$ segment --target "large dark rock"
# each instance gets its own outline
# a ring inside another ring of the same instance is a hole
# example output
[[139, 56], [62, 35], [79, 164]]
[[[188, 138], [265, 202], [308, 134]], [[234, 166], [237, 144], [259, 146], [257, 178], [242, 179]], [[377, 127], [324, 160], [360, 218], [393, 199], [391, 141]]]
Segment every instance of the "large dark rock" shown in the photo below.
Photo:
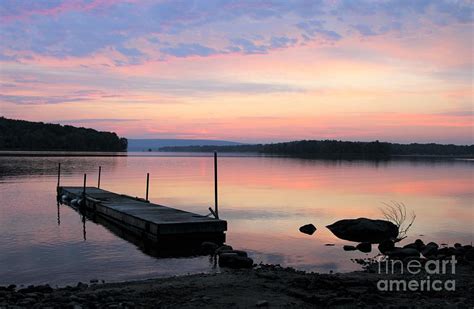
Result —
[[365, 218], [360, 218], [356, 219], [350, 219], [340, 220], [326, 227], [336, 236], [341, 239], [358, 242], [380, 243], [385, 240], [394, 239], [398, 236], [398, 229], [396, 225], [391, 222], [384, 220], [376, 220]]
[[312, 224], [306, 224], [308, 225], [304, 225], [299, 228], [299, 231], [306, 234], [310, 235], [314, 234], [314, 232], [318, 229]]

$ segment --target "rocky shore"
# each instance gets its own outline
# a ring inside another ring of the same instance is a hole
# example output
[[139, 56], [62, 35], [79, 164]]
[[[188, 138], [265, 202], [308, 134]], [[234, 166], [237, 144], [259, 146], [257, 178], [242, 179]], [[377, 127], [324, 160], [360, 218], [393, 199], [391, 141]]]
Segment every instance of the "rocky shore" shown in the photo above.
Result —
[[424, 274], [413, 275], [403, 274], [380, 274], [369, 268], [365, 271], [342, 274], [325, 274], [307, 273], [273, 265], [260, 265], [251, 269], [225, 269], [219, 274], [203, 274], [118, 283], [78, 283], [77, 285], [54, 289], [48, 286], [32, 286], [20, 288], [14, 286], [0, 287], [0, 308], [177, 308], [219, 308], [278, 307], [309, 308], [319, 307], [404, 308], [420, 307], [443, 308], [471, 308], [474, 304], [474, 286], [473, 265], [464, 265], [458, 267], [455, 275], [437, 276], [442, 280], [456, 280], [456, 289], [452, 291], [379, 291], [378, 281], [390, 279], [419, 280]]

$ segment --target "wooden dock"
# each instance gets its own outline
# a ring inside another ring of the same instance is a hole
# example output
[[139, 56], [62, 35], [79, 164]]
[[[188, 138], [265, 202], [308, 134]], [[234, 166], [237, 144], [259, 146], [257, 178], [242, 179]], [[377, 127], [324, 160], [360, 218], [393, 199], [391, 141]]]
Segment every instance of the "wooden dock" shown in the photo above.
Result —
[[144, 199], [129, 196], [108, 191], [94, 187], [86, 187], [84, 196], [84, 187], [75, 187], [57, 186], [58, 201], [68, 204], [72, 199], [82, 199], [79, 208], [92, 214], [100, 216], [118, 225], [129, 232], [144, 239], [148, 239], [154, 241], [176, 241], [184, 239], [188, 240], [205, 241], [214, 241], [222, 244], [225, 240], [225, 232], [227, 229], [227, 222], [222, 220], [160, 205], [148, 202]]

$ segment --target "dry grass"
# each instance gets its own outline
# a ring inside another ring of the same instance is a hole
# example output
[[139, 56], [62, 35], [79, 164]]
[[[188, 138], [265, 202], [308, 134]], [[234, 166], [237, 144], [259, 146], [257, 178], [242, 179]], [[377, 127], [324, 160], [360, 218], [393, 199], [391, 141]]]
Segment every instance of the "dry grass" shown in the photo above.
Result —
[[405, 204], [401, 202], [392, 201], [389, 203], [382, 202], [386, 206], [383, 208], [379, 208], [386, 220], [387, 220], [395, 224], [398, 228], [399, 232], [398, 236], [394, 242], [398, 242], [407, 237], [407, 233], [415, 221], [416, 215], [413, 211], [408, 215]]

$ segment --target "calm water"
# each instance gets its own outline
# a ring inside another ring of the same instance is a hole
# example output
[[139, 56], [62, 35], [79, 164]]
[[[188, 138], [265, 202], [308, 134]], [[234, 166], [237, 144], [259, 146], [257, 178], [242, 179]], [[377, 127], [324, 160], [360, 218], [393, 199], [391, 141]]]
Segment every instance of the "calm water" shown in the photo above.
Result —
[[[344, 218], [367, 217], [380, 218], [381, 202], [401, 201], [418, 215], [407, 242], [416, 238], [450, 244], [454, 242], [471, 243], [473, 239], [474, 206], [473, 161], [395, 161], [385, 162], [305, 160], [288, 158], [231, 156], [219, 158], [220, 184], [220, 216], [228, 221], [227, 242], [235, 248], [247, 250], [255, 262], [274, 263], [306, 270], [322, 272], [342, 272], [359, 268], [349, 259], [366, 255], [360, 253], [343, 251], [341, 246], [349, 243], [335, 238], [324, 226]], [[117, 281], [190, 273], [219, 271], [207, 257], [158, 259], [144, 253], [132, 243], [121, 238], [102, 225], [89, 221], [83, 222], [80, 215], [65, 204], [57, 207], [55, 194], [57, 163], [61, 161], [63, 170], [62, 185], [82, 185], [83, 172], [88, 174], [88, 185], [96, 185], [98, 165], [102, 166], [102, 188], [135, 196], [144, 196], [146, 171], [151, 173], [150, 200], [155, 202], [206, 215], [213, 202], [213, 162], [211, 157], [187, 155], [132, 153], [127, 157], [0, 157], [0, 283], [32, 284], [49, 283], [61, 285], [94, 279]], [[299, 226], [312, 222], [319, 229], [312, 237], [298, 232]], [[333, 248], [324, 245], [333, 242]]]

